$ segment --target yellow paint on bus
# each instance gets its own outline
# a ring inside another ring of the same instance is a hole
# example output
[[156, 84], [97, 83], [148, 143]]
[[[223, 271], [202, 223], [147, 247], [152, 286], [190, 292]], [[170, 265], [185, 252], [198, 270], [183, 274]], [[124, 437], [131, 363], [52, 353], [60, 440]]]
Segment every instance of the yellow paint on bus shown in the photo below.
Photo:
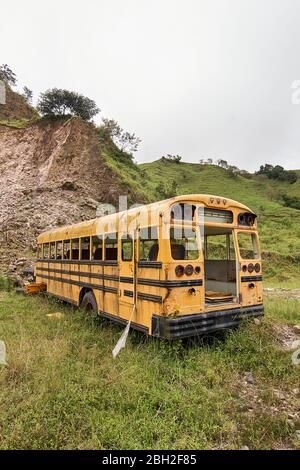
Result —
[[88, 310], [95, 310], [102, 317], [126, 324], [134, 308], [132, 327], [154, 336], [173, 339], [187, 337], [233, 327], [243, 319], [263, 316], [262, 279], [262, 267], [256, 216], [248, 207], [229, 199], [217, 196], [197, 194], [177, 197], [73, 225], [47, 231], [38, 237], [38, 257], [35, 270], [36, 281], [47, 285], [47, 293]]

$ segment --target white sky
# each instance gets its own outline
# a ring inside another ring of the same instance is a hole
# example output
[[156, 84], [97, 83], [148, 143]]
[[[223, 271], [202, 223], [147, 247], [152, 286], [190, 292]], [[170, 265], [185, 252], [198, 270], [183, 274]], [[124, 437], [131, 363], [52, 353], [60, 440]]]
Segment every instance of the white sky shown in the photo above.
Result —
[[300, 107], [291, 103], [292, 83], [300, 78], [300, 0], [87, 0], [83, 3], [76, 0], [28, 1], [15, 0], [8, 2], [0, 1], [0, 63], [8, 63], [19, 77], [19, 87], [26, 85], [33, 90], [36, 98], [40, 92], [53, 87], [75, 90], [95, 100], [101, 109], [101, 116], [116, 119], [125, 129], [136, 133], [143, 141], [139, 151], [135, 156], [138, 162], [154, 160], [168, 153], [182, 155], [185, 161], [198, 162], [200, 158], [225, 159], [241, 168], [255, 170], [263, 163], [281, 164], [288, 168], [300, 168]]

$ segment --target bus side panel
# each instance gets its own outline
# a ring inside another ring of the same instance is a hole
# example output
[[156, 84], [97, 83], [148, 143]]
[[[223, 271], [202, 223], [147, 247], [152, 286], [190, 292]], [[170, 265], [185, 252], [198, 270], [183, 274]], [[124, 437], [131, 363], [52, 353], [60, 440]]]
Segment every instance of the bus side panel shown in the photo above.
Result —
[[153, 313], [158, 315], [162, 313], [162, 305], [165, 294], [165, 290], [159, 286], [160, 276], [162, 267], [160, 266], [155, 268], [149, 267], [141, 267], [137, 266], [137, 307], [136, 315], [133, 320], [133, 321], [142, 325], [148, 328], [151, 333], [152, 317]]
[[118, 316], [119, 314], [119, 278], [118, 265], [104, 265], [103, 299], [103, 308], [103, 312], [111, 315]]

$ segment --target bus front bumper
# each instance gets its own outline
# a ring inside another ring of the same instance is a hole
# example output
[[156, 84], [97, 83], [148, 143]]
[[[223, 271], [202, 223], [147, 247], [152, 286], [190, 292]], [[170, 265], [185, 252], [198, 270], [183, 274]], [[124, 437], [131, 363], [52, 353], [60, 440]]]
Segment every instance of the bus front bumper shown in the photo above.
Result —
[[239, 325], [244, 320], [262, 317], [264, 314], [264, 306], [260, 304], [252, 306], [237, 308], [200, 314], [196, 314], [172, 318], [155, 315], [152, 318], [152, 336], [170, 339], [184, 338], [211, 333], [231, 328]]

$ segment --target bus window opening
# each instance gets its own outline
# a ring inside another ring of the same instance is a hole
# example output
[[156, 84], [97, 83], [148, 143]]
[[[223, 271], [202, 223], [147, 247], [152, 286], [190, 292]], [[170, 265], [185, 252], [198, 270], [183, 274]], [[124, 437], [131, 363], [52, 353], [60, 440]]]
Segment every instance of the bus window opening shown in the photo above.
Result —
[[204, 258], [205, 268], [205, 300], [207, 304], [233, 302], [237, 296], [237, 283], [236, 256], [233, 238], [233, 233], [231, 229], [223, 229], [215, 227], [205, 227]]

